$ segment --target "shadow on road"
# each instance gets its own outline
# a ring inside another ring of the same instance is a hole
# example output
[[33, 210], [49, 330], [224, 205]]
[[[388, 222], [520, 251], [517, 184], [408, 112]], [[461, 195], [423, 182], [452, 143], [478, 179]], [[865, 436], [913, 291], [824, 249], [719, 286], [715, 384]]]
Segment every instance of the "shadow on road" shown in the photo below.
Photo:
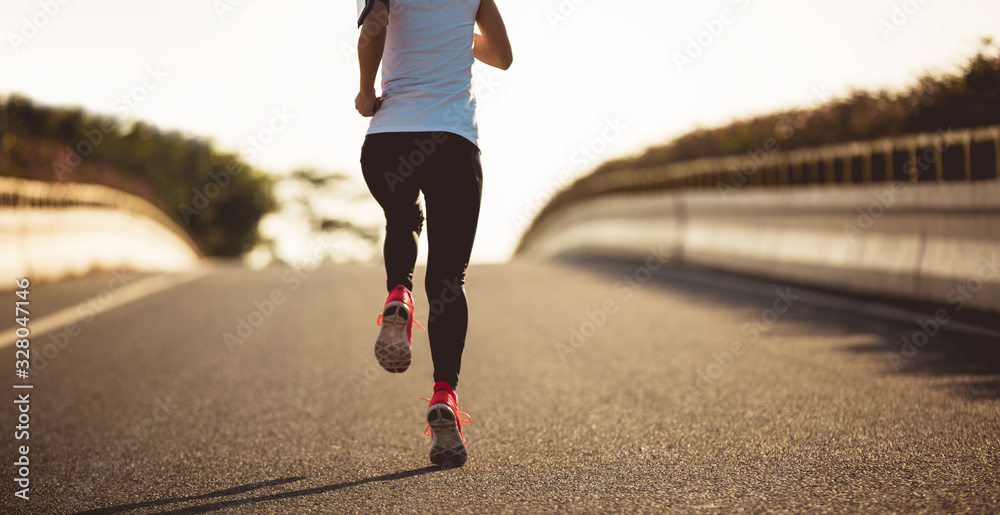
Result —
[[[827, 335], [868, 335], [878, 337], [863, 344], [845, 346], [841, 350], [849, 353], [882, 355], [887, 374], [910, 374], [956, 378], [949, 386], [954, 394], [975, 400], [1000, 400], [1000, 342], [997, 338], [954, 330], [954, 324], [940, 324], [936, 331], [931, 321], [936, 311], [946, 309], [951, 319], [993, 331], [1000, 331], [1000, 315], [956, 309], [942, 298], [941, 304], [908, 302], [834, 292], [820, 288], [745, 276], [685, 265], [668, 264], [646, 276], [648, 280], [636, 288], [648, 286], [677, 292], [716, 304], [758, 310], [765, 308], [772, 302], [777, 288], [801, 289], [805, 301], [781, 316], [780, 323], [802, 323], [796, 330]], [[645, 262], [616, 256], [577, 255], [562, 257], [559, 262], [609, 279], [612, 283], [637, 277], [636, 271], [645, 266]], [[840, 297], [856, 307], [877, 304], [922, 314], [919, 318], [909, 322], [808, 304], [809, 292]]]
[[[204, 513], [258, 503], [321, 494], [365, 484], [403, 479], [448, 469], [435, 466], [428, 466], [420, 468], [330, 485], [247, 498], [223, 500], [201, 505], [160, 512], [164, 514], [195, 514]], [[291, 477], [280, 479], [253, 483], [207, 494], [142, 502], [80, 512], [76, 515], [94, 515], [122, 513], [138, 509], [240, 494], [267, 487], [302, 481], [306, 477]]]
[[121, 513], [133, 510], [144, 508], [184, 502], [214, 498], [240, 494], [262, 488], [295, 482], [306, 478], [303, 477], [291, 477], [267, 481], [257, 482], [206, 494], [184, 497], [172, 498], [153, 501], [148, 501], [86, 511], [77, 513], [77, 515], [92, 515]]

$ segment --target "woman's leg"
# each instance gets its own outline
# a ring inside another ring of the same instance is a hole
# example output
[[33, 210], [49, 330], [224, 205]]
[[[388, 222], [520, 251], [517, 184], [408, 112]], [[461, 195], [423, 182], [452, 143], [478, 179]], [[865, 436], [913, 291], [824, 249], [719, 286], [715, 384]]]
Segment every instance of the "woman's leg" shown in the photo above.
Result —
[[[428, 259], [425, 285], [429, 302], [428, 333], [434, 367], [434, 380], [447, 383], [453, 388], [457, 386], [468, 325], [468, 306], [464, 284], [477, 227], [482, 191], [482, 172], [479, 149], [463, 137], [449, 133], [433, 133], [434, 149], [430, 154], [425, 172], [421, 177], [428, 218]], [[422, 148], [431, 148], [426, 140]]]
[[407, 160], [413, 146], [413, 133], [386, 133], [368, 135], [362, 148], [361, 163], [364, 177], [370, 191], [383, 210], [386, 218], [386, 233], [383, 250], [387, 281], [387, 290], [391, 290], [401, 284], [412, 291], [412, 277], [417, 254], [417, 243], [424, 219], [419, 200], [419, 189], [413, 168], [409, 168]]

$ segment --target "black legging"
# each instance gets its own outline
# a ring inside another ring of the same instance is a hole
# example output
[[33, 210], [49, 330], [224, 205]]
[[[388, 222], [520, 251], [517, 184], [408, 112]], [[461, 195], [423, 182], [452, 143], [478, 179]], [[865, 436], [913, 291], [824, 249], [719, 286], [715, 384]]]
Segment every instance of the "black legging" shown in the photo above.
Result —
[[383, 209], [386, 219], [386, 233], [383, 251], [387, 278], [387, 291], [402, 285], [412, 290], [412, 279], [417, 253], [417, 243], [424, 219], [418, 193], [423, 192], [428, 218], [428, 258], [425, 286], [429, 302], [428, 329], [435, 379], [457, 387], [468, 324], [468, 306], [464, 284], [477, 227], [482, 191], [482, 172], [479, 149], [466, 138], [447, 132], [396, 132], [367, 135], [362, 149], [361, 165], [368, 188]]

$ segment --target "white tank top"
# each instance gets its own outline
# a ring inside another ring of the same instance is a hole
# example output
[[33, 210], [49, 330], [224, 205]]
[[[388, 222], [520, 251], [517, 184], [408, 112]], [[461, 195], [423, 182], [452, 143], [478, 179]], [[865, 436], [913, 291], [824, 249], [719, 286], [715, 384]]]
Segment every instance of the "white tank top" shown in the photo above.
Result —
[[478, 147], [478, 128], [476, 118], [476, 100], [472, 91], [473, 31], [480, 0], [391, 0], [385, 47], [382, 60], [382, 105], [372, 119], [367, 133], [426, 131], [447, 131], [463, 136]]

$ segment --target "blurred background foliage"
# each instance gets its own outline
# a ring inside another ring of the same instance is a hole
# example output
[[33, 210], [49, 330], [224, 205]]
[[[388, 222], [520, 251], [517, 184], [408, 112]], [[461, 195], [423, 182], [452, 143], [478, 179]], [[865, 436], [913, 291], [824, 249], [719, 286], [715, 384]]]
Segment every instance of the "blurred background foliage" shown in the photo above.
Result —
[[366, 242], [374, 248], [380, 243], [381, 234], [378, 228], [368, 225], [362, 225], [325, 213], [319, 201], [335, 199], [342, 205], [348, 205], [359, 200], [371, 202], [370, 195], [366, 192], [355, 198], [345, 197], [345, 188], [341, 188], [352, 180], [344, 174], [327, 174], [311, 168], [302, 168], [294, 171], [282, 180], [299, 186], [291, 201], [300, 208], [300, 218], [304, 218], [313, 236], [339, 232], [346, 233], [361, 241]]
[[13, 95], [2, 100], [0, 115], [0, 175], [40, 181], [94, 183], [112, 187], [138, 196], [150, 201], [188, 230], [207, 256], [239, 256], [259, 243], [258, 223], [264, 215], [276, 209], [276, 202], [272, 191], [274, 179], [249, 165], [236, 154], [217, 150], [210, 141], [172, 131], [164, 131], [143, 122], [124, 123], [114, 118], [89, 114], [79, 109], [41, 106], [23, 96]]
[[591, 175], [598, 175], [618, 170], [652, 167], [701, 158], [740, 154], [751, 149], [762, 148], [769, 138], [776, 138], [784, 151], [841, 142], [876, 139], [904, 134], [1000, 124], [1000, 49], [990, 40], [984, 40], [977, 54], [967, 61], [959, 70], [949, 73], [923, 75], [911, 86], [900, 92], [881, 91], [854, 91], [844, 98], [831, 100], [811, 108], [787, 110], [735, 121], [722, 127], [696, 129], [663, 145], [651, 147], [639, 155], [609, 161], [600, 165]]

